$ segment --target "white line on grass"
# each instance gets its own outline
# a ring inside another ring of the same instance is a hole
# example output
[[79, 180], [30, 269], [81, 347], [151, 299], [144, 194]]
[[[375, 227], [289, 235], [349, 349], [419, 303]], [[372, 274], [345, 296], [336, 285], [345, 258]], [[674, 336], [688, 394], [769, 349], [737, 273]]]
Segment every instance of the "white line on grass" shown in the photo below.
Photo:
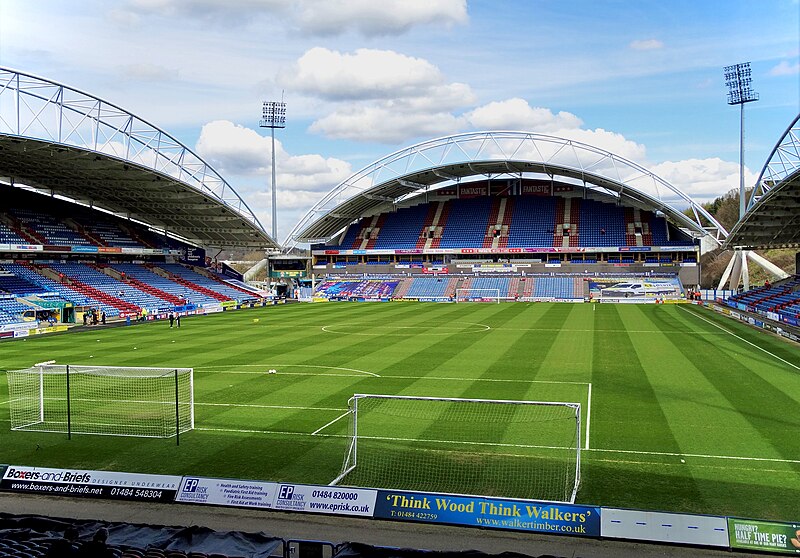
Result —
[[[228, 374], [264, 374], [267, 372], [259, 371], [250, 372], [246, 371], [228, 371], [225, 369], [234, 368], [259, 368], [263, 370], [282, 368], [311, 368], [335, 370], [339, 370], [359, 373], [356, 375], [369, 375], [375, 377], [381, 377], [378, 374], [363, 370], [350, 368], [320, 365], [298, 364], [242, 364], [238, 365], [228, 365], [198, 366], [193, 369], [197, 371], [221, 371]], [[319, 375], [327, 375], [337, 377], [352, 377], [355, 375], [349, 374], [316, 374]], [[279, 372], [279, 374], [308, 375], [312, 374], [289, 373], [287, 372]]]
[[6, 401], [0, 402], [0, 406], [5, 405], [11, 403], [12, 400], [8, 400]]
[[324, 429], [350, 414], [350, 411], [347, 411], [341, 415], [313, 432], [312, 433], [311, 435], [314, 436], [319, 434]]
[[[620, 329], [579, 329], [557, 328], [511, 328], [499, 327], [494, 329], [497, 331], [531, 331], [552, 332], [575, 333], [629, 333], [644, 334], [648, 333], [657, 334], [682, 333], [686, 333], [686, 330], [642, 330]], [[725, 334], [716, 332], [698, 332], [698, 334], [703, 335], [720, 336]]]
[[674, 452], [658, 452], [646, 451], [626, 450], [604, 449], [593, 448], [588, 451], [600, 453], [613, 453], [639, 455], [647, 455], [671, 457], [686, 457], [710, 459], [745, 461], [768, 462], [800, 464], [800, 460], [777, 458], [751, 457], [737, 456], [727, 456], [704, 454], [678, 453]]
[[[761, 473], [787, 474], [793, 476], [797, 474], [793, 469], [766, 469], [762, 466], [752, 467], [733, 467], [728, 463], [720, 465], [708, 465], [692, 463], [690, 467], [695, 468], [722, 470], [728, 471], [732, 470]], [[657, 461], [639, 461], [619, 459], [593, 459], [594, 462], [639, 465], [652, 465], [660, 468], [667, 467], [686, 467], [689, 465], [682, 463]]]
[[[575, 447], [519, 444], [502, 443], [492, 442], [479, 442], [459, 440], [445, 440], [373, 436], [359, 436], [360, 440], [393, 441], [423, 443], [456, 444], [478, 446], [543, 449], [575, 451]], [[319, 436], [325, 437], [352, 438], [350, 434], [318, 434], [303, 432], [273, 431], [266, 430], [244, 429], [235, 429], [195, 427], [195, 430], [204, 431], [247, 433], [278, 435]]]
[[538, 383], [555, 384], [578, 385], [591, 385], [587, 382], [548, 380], [536, 380], [514, 379], [471, 378], [465, 377], [449, 377], [427, 376], [384, 375], [383, 378], [402, 379], [429, 380], [454, 381], [485, 382], [516, 383]]
[[679, 309], [692, 315], [706, 322], [728, 334], [762, 351], [780, 361], [800, 371], [800, 366], [796, 365], [753, 343], [743, 338], [727, 329], [704, 317], [694, 312], [684, 309], [686, 308], [679, 307]]
[[591, 412], [592, 390], [592, 385], [590, 382], [588, 385], [588, 391], [586, 419], [585, 449], [588, 450], [590, 447], [589, 443], [590, 437], [590, 428]]
[[302, 406], [266, 405], [258, 404], [246, 404], [224, 403], [210, 403], [194, 402], [195, 406], [209, 406], [232, 407], [255, 408], [273, 409], [296, 410], [308, 410], [331, 411], [341, 411], [343, 408], [312, 407]]
[[[377, 336], [384, 335], [386, 330], [425, 330], [424, 332], [416, 333], [404, 333], [404, 335], [413, 335], [422, 334], [426, 336], [432, 336], [453, 335], [461, 333], [482, 333], [492, 330], [491, 326], [484, 324], [468, 322], [448, 322], [447, 325], [435, 326], [428, 325], [400, 326], [389, 326], [370, 324], [335, 324], [322, 326], [321, 330], [327, 333], [362, 336]], [[354, 328], [363, 327], [363, 328], [382, 331], [359, 332], [357, 331], [338, 331], [332, 328], [349, 328]], [[477, 326], [483, 329], [456, 328], [449, 326], [449, 324], [464, 324], [468, 326]], [[437, 331], [434, 332], [428, 331], [431, 327], [435, 327]]]

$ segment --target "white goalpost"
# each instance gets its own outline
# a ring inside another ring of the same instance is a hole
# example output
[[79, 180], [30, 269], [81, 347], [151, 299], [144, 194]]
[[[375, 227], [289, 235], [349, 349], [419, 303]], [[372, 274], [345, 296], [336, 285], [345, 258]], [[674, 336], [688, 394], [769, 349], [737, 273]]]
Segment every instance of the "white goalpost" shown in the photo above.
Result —
[[25, 369], [7, 371], [11, 430], [104, 435], [165, 438], [175, 437], [194, 428], [193, 368], [167, 368], [59, 365], [44, 363]]
[[492, 302], [501, 303], [500, 289], [483, 289], [461, 288], [456, 289], [456, 302]]
[[330, 484], [463, 495], [520, 498], [557, 502], [574, 502], [580, 482], [580, 403], [572, 403], [400, 396], [356, 394], [349, 401], [350, 419], [348, 441], [341, 472]]

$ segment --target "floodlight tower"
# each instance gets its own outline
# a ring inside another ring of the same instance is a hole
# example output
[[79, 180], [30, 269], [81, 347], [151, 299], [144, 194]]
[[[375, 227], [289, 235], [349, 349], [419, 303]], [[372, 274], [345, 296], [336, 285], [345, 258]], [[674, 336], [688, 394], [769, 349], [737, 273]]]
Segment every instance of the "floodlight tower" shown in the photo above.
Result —
[[285, 128], [286, 112], [286, 104], [282, 101], [278, 102], [272, 101], [264, 101], [262, 107], [262, 118], [259, 123], [261, 128], [271, 128], [271, 138], [272, 142], [271, 151], [271, 166], [272, 170], [271, 181], [272, 215], [272, 236], [277, 242], [277, 214], [276, 191], [275, 132], [275, 128]]
[[[739, 212], [741, 220], [744, 216], [747, 210], [744, 171], [745, 167], [744, 152], [744, 104], [758, 100], [760, 95], [751, 89], [752, 81], [750, 63], [746, 62], [724, 67], [725, 83], [729, 90], [727, 99], [728, 105], [740, 105], [740, 159], [739, 163], [740, 185], [739, 191], [740, 195]], [[741, 279], [745, 290], [749, 289], [749, 275], [747, 257], [753, 258], [757, 255], [741, 249], [737, 249], [720, 281], [720, 288], [722, 288], [725, 281], [730, 277], [730, 289], [736, 289]]]
[[751, 85], [752, 81], [750, 63], [746, 62], [730, 66], [724, 68], [726, 85], [729, 89], [727, 100], [729, 105], [740, 105], [740, 220], [746, 212], [745, 192], [744, 169], [744, 105], [749, 102], [759, 101], [759, 94], [751, 89]]

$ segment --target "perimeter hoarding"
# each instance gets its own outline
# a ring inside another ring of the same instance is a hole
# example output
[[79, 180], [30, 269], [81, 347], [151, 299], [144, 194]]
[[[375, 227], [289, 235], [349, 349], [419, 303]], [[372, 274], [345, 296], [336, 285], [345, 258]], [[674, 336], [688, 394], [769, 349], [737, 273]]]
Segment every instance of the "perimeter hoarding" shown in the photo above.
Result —
[[9, 465], [3, 472], [0, 489], [25, 493], [73, 496], [82, 496], [106, 499], [173, 502], [179, 484], [181, 480], [180, 476], [126, 473], [101, 471], [49, 468]]
[[728, 530], [730, 538], [730, 547], [734, 549], [762, 551], [772, 553], [800, 554], [800, 524], [792, 524], [733, 518], [728, 518]]
[[355, 516], [372, 517], [375, 506], [377, 491], [370, 489], [355, 489], [327, 486], [294, 484], [259, 481], [243, 481], [231, 479], [184, 477], [175, 501], [182, 503], [220, 505], [238, 507], [260, 508], [289, 511]]
[[455, 496], [393, 491], [378, 491], [374, 517], [399, 521], [413, 521], [535, 532], [555, 533], [593, 537], [600, 537], [600, 507], [594, 507], [550, 503], [525, 500], [510, 500], [479, 497]]

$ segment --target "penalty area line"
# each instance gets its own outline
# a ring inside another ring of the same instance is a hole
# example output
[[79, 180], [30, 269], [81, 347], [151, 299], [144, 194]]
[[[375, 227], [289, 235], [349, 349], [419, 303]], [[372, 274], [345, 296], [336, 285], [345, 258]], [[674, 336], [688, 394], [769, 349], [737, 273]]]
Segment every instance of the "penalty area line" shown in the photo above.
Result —
[[341, 411], [341, 408], [312, 407], [302, 406], [268, 405], [262, 404], [247, 404], [225, 403], [214, 403], [194, 402], [195, 406], [214, 406], [223, 407], [246, 408], [280, 409], [283, 410], [307, 410], [330, 411]]
[[[214, 428], [210, 427], [196, 427], [193, 429], [198, 431], [217, 432], [241, 433], [250, 434], [280, 435], [285, 436], [312, 436], [312, 434], [307, 432], [289, 431], [274, 431], [268, 430], [246, 429]], [[315, 436], [330, 437], [352, 437], [348, 435], [328, 434], [318, 434]]]
[[800, 371], [800, 366], [794, 364], [765, 349], [754, 343], [749, 341], [727, 329], [704, 317], [696, 313], [681, 307], [679, 309], [692, 315], [736, 338], [761, 351], [786, 364]]
[[672, 457], [684, 457], [740, 461], [771, 462], [777, 463], [800, 464], [800, 460], [777, 458], [755, 457], [733, 456], [727, 456], [704, 454], [678, 453], [676, 452], [661, 452], [626, 450], [604, 449], [592, 448], [587, 451], [602, 453], [612, 453], [636, 455], [646, 455]]
[[332, 420], [323, 426], [311, 433], [312, 437], [318, 435], [321, 431], [335, 423], [341, 419], [349, 415], [351, 411], [347, 411], [338, 417]]
[[590, 438], [591, 404], [592, 400], [592, 383], [588, 383], [588, 393], [587, 404], [586, 421], [585, 450], [589, 450], [590, 448], [589, 442]]
[[533, 383], [554, 384], [577, 385], [591, 385], [587, 382], [547, 380], [503, 379], [482, 378], [454, 377], [422, 376], [389, 375], [385, 375], [382, 377], [397, 379], [433, 380], [442, 381], [458, 381], [481, 382], [517, 383]]

